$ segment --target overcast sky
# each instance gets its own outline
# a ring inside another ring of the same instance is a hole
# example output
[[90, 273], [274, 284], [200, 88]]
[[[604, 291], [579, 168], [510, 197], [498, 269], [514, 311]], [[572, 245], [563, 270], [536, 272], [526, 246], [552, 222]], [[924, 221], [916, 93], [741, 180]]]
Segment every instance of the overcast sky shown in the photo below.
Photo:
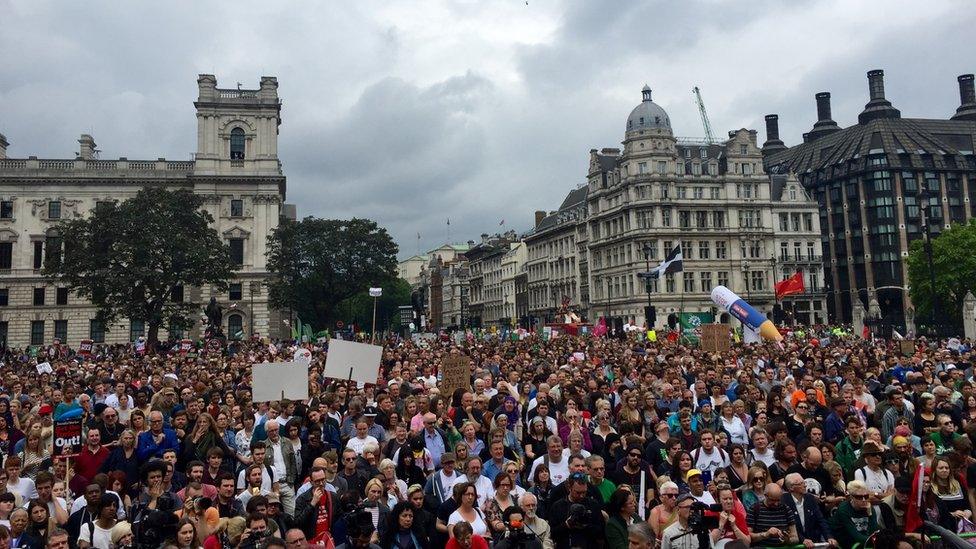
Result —
[[195, 149], [196, 74], [215, 73], [219, 87], [257, 87], [260, 75], [277, 75], [283, 105], [279, 149], [288, 183], [287, 201], [298, 205], [299, 216], [373, 218], [392, 232], [404, 257], [450, 240], [460, 242], [505, 228], [529, 230], [535, 209], [554, 210], [568, 191], [585, 181], [589, 149], [620, 146], [628, 113], [638, 102], [645, 82], [654, 90], [654, 100], [669, 112], [676, 136], [704, 135], [691, 89], [700, 86], [714, 131], [720, 136], [740, 127], [759, 129], [759, 143], [765, 140], [763, 115], [778, 112], [783, 141], [795, 145], [816, 119], [814, 94], [831, 91], [834, 118], [842, 127], [854, 123], [867, 98], [866, 70], [884, 68], [887, 96], [905, 117], [947, 117], [959, 104], [956, 76], [976, 71], [975, 11], [968, 1], [700, 1], [413, 0], [336, 2], [139, 2], [0, 0], [0, 131], [10, 140], [9, 157], [73, 157], [79, 134], [92, 132], [104, 157], [187, 159]]

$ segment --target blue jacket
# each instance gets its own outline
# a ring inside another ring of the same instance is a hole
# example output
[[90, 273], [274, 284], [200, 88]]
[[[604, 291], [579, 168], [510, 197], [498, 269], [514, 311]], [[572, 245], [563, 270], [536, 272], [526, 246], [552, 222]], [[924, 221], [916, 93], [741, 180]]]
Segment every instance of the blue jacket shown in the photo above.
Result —
[[821, 512], [818, 498], [808, 493], [804, 494], [803, 502], [804, 512], [803, 524], [797, 514], [797, 509], [792, 494], [784, 492], [782, 500], [785, 505], [791, 509], [796, 519], [795, 523], [799, 540], [809, 539], [816, 543], [820, 542], [824, 542], [829, 538], [833, 537], [831, 529]]
[[164, 439], [160, 444], [156, 444], [151, 431], [144, 432], [139, 435], [136, 454], [140, 463], [143, 463], [152, 458], [160, 458], [165, 450], [174, 449], [178, 454], [180, 450], [180, 444], [177, 438], [175, 431], [171, 429], [163, 428]]

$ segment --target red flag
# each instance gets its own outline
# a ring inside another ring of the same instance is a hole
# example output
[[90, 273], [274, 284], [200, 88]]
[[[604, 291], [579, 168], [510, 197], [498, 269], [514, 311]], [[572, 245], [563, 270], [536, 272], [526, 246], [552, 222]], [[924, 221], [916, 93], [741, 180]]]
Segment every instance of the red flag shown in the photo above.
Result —
[[781, 299], [785, 296], [804, 293], [805, 289], [802, 271], [797, 271], [794, 275], [775, 284], [775, 293], [777, 299]]
[[607, 334], [608, 328], [606, 321], [604, 317], [600, 317], [597, 322], [594, 326], [592, 332], [595, 337], [602, 337]]

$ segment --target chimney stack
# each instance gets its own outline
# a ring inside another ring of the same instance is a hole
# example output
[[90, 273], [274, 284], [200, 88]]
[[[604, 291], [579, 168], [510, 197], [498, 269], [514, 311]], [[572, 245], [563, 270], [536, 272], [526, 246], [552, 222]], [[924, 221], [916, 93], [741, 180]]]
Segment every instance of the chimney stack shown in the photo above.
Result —
[[787, 148], [783, 142], [779, 139], [778, 118], [778, 114], [769, 114], [765, 116], [767, 140], [762, 147], [763, 156], [783, 150]]
[[974, 74], [959, 75], [958, 79], [960, 98], [960, 106], [952, 117], [953, 120], [976, 120], [976, 88], [974, 88]]
[[831, 94], [828, 92], [821, 92], [815, 95], [817, 107], [818, 121], [824, 121], [831, 120], [831, 109], [830, 100]]
[[541, 222], [546, 216], [546, 212], [537, 210], [534, 215], [535, 217], [535, 226], [538, 227]]
[[831, 109], [830, 100], [831, 94], [828, 92], [820, 92], [815, 95], [817, 108], [818, 120], [814, 125], [813, 129], [808, 133], [809, 141], [813, 141], [840, 130], [836, 122], [831, 119]]
[[87, 134], [82, 134], [78, 142], [80, 146], [79, 158], [85, 160], [91, 160], [95, 158], [96, 144], [92, 136]]
[[6, 151], [7, 147], [9, 146], [9, 142], [8, 142], [3, 134], [0, 134], [0, 160], [7, 158]]
[[867, 75], [869, 83], [869, 101], [858, 118], [859, 124], [863, 125], [875, 119], [888, 118], [900, 118], [900, 111], [894, 108], [890, 102], [885, 98], [884, 81], [884, 71], [879, 69], [868, 71]]

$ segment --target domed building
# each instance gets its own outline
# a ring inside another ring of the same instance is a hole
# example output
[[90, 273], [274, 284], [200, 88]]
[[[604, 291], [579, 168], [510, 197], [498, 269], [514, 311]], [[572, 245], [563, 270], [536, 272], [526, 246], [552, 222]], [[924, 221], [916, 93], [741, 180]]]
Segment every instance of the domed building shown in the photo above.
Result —
[[[569, 308], [578, 307], [591, 322], [602, 316], [641, 325], [651, 316], [650, 324], [660, 327], [678, 320], [683, 312], [718, 316], [710, 299], [710, 290], [717, 285], [726, 285], [764, 313], [796, 317], [797, 322], [810, 323], [826, 321], [820, 255], [820, 230], [816, 204], [792, 175], [767, 176], [755, 129], [730, 131], [725, 141], [676, 137], [667, 111], [653, 100], [651, 87], [643, 86], [640, 102], [628, 114], [621, 148], [591, 149], [583, 201], [586, 207], [575, 217], [561, 210], [537, 217], [536, 229], [526, 236], [530, 316], [547, 319], [567, 296], [577, 300]], [[808, 293], [785, 300], [782, 311], [775, 302], [773, 284], [801, 269]], [[656, 266], [677, 246], [682, 250], [683, 271], [648, 280], [639, 275]], [[562, 265], [568, 258], [580, 290], [571, 294], [558, 291], [550, 282], [562, 273], [549, 265]], [[574, 234], [576, 246], [570, 250], [559, 245], [566, 234]], [[576, 231], [556, 231], [560, 219]], [[579, 188], [569, 195], [580, 196]]]

